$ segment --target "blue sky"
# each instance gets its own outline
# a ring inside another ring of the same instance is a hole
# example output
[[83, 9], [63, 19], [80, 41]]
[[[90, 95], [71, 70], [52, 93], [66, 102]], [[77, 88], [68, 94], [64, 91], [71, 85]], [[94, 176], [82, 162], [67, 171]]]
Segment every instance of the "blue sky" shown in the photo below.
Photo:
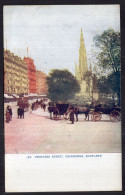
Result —
[[91, 60], [92, 65], [94, 64], [92, 56], [92, 51], [96, 51], [96, 48], [94, 47], [93, 38], [95, 34], [100, 33], [109, 28], [113, 28], [115, 30], [120, 30], [120, 9], [119, 5], [59, 5], [41, 5], [39, 6], [4, 6], [4, 47], [6, 50], [6, 39], [7, 41], [7, 49], [22, 57], [27, 56], [27, 45], [28, 47], [28, 56], [32, 58], [37, 69], [43, 71], [47, 73], [52, 69], [57, 68], [63, 69], [65, 68], [70, 70], [74, 75], [75, 69], [75, 61], [78, 65], [79, 57], [80, 35], [82, 27], [88, 62], [88, 66]]

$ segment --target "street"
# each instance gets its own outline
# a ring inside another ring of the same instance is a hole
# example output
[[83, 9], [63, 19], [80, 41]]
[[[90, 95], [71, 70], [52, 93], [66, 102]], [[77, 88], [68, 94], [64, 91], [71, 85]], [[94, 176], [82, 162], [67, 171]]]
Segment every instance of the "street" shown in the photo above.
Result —
[[83, 114], [79, 115], [79, 121], [73, 124], [68, 120], [64, 120], [62, 115], [60, 120], [55, 121], [50, 119], [50, 117], [47, 108], [45, 112], [40, 107], [35, 111], [31, 112], [31, 110], [25, 113], [25, 117], [21, 119], [17, 119], [16, 108], [13, 112], [13, 116], [12, 120], [8, 123], [5, 122], [5, 154], [15, 154], [44, 153], [49, 153], [47, 154], [56, 153], [114, 153], [121, 152], [121, 122], [115, 123], [111, 122], [108, 115], [103, 115], [101, 121], [95, 122], [91, 121], [91, 115], [90, 117], [90, 121], [84, 121], [85, 116]]

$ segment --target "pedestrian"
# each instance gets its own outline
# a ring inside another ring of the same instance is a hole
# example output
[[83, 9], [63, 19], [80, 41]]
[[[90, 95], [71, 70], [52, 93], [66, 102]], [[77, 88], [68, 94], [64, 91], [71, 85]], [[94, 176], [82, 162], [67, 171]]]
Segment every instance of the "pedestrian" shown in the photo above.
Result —
[[31, 110], [32, 108], [32, 112], [34, 108], [34, 103], [32, 103]]
[[20, 117], [21, 119], [23, 117], [24, 119], [24, 109], [25, 108], [21, 107], [21, 111], [19, 112], [21, 112]]
[[8, 110], [10, 115], [11, 120], [12, 118], [12, 108], [9, 106]]
[[43, 109], [45, 113], [46, 106], [47, 105], [43, 104]]
[[52, 119], [53, 107], [50, 107], [49, 105], [48, 110], [50, 114], [50, 119]]
[[6, 113], [6, 122], [9, 123], [10, 119], [10, 114], [7, 108]]
[[78, 117], [79, 111], [78, 107], [75, 107], [74, 109], [74, 113], [76, 117], [76, 121], [78, 121]]
[[17, 110], [18, 119], [21, 118], [21, 109], [20, 106]]
[[74, 110], [71, 110], [70, 113], [70, 120], [72, 123], [73, 125], [74, 123]]

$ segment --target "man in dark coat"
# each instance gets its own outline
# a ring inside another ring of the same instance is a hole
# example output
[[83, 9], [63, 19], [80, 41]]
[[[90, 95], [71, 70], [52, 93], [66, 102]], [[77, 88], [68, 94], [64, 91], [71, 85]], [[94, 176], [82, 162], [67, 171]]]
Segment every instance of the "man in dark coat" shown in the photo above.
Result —
[[9, 105], [9, 109], [8, 109], [10, 116], [11, 119], [12, 117], [12, 109]]
[[17, 110], [18, 118], [21, 118], [21, 109], [20, 106]]
[[34, 103], [32, 103], [31, 110], [32, 108], [32, 112], [34, 108]]
[[20, 111], [21, 113], [20, 119], [21, 118], [23, 117], [24, 119], [24, 108], [22, 106]]
[[74, 123], [74, 110], [71, 110], [70, 113], [70, 120], [72, 123], [73, 125]]
[[76, 121], [78, 121], [78, 118], [79, 110], [76, 106], [74, 109], [74, 112], [76, 117]]

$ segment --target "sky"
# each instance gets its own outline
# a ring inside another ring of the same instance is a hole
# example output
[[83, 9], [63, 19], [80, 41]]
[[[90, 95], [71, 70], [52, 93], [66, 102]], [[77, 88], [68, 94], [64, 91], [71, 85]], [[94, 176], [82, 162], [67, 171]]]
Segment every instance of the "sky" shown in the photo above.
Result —
[[[90, 63], [94, 66], [93, 54], [96, 50], [96, 47], [94, 46], [93, 37], [97, 34], [101, 34], [105, 30], [112, 27], [115, 31], [120, 30], [120, 9], [119, 5], [42, 5], [18, 6], [14, 6], [4, 6], [4, 49], [8, 49], [16, 55], [20, 56], [21, 58], [26, 57], [31, 57], [34, 61], [37, 70], [40, 70], [48, 74], [51, 69], [69, 69], [74, 75], [75, 71], [75, 63], [79, 64], [79, 56], [80, 38], [81, 28], [82, 28], [86, 50], [88, 67]], [[28, 48], [28, 55], [27, 52], [27, 46]]]

